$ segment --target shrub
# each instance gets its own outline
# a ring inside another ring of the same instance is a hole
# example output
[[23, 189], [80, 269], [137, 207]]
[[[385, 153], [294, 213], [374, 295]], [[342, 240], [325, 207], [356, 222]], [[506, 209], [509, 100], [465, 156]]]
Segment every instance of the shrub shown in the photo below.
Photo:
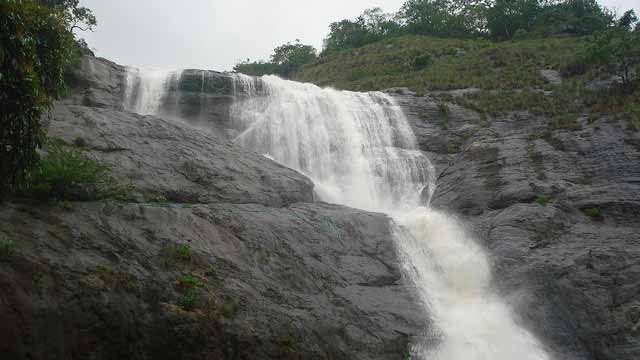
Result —
[[545, 195], [538, 195], [534, 201], [540, 205], [545, 206], [549, 203], [551, 199], [549, 196]]
[[586, 208], [582, 209], [583, 213], [593, 219], [602, 219], [602, 212], [600, 208], [598, 207], [588, 207], [590, 208]]
[[85, 156], [79, 149], [67, 148], [57, 142], [50, 142], [47, 148], [47, 154], [41, 157], [28, 172], [25, 193], [34, 197], [44, 199], [54, 199], [77, 200], [81, 201], [102, 199], [112, 197], [121, 197], [126, 194], [128, 187], [119, 185], [109, 174], [110, 166]]
[[423, 54], [416, 57], [413, 62], [413, 68], [416, 70], [421, 70], [431, 65], [433, 61], [431, 54], [426, 53], [428, 54]]
[[228, 297], [222, 306], [222, 315], [226, 318], [231, 318], [235, 316], [235, 315], [238, 311], [240, 307], [240, 303], [238, 299]]
[[177, 302], [177, 305], [186, 311], [191, 311], [195, 309], [198, 303], [198, 293], [196, 288], [192, 288], [187, 290], [184, 294], [181, 295]]
[[78, 0], [25, 0], [21, 1], [0, 1], [0, 175], [0, 198], [24, 186], [27, 171], [37, 160], [36, 149], [42, 145], [44, 138], [44, 131], [41, 126], [42, 115], [51, 108], [53, 98], [57, 98], [65, 92], [64, 76], [71, 65], [76, 62], [80, 54], [74, 41], [73, 30], [93, 26], [96, 22], [90, 10], [78, 6]]
[[0, 236], [0, 258], [5, 259], [11, 257], [15, 252], [16, 243], [12, 240], [11, 240], [4, 236]]
[[180, 286], [186, 288], [191, 288], [200, 287], [203, 285], [198, 279], [193, 276], [189, 274], [187, 274], [179, 277], [177, 281]]
[[193, 255], [192, 249], [189, 244], [168, 243], [165, 247], [163, 253], [164, 251], [164, 256], [171, 260], [186, 261], [190, 261]]

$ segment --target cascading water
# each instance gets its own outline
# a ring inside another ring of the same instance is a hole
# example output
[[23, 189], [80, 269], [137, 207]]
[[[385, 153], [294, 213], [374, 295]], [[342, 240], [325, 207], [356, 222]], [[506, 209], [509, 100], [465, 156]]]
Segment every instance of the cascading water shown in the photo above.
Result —
[[167, 92], [167, 88], [172, 78], [179, 76], [180, 71], [148, 68], [149, 69], [127, 68], [126, 77], [125, 99], [124, 104], [125, 110], [144, 115], [153, 115], [157, 114], [160, 107]]
[[[235, 140], [239, 144], [265, 154], [286, 165], [302, 172], [314, 181], [318, 195], [322, 200], [368, 210], [387, 212], [409, 232], [397, 228], [396, 235], [406, 271], [411, 278], [437, 328], [436, 333], [427, 335], [425, 341], [414, 345], [414, 356], [418, 358], [448, 360], [545, 360], [550, 358], [534, 336], [516, 324], [507, 305], [490, 289], [491, 271], [487, 257], [482, 250], [451, 216], [419, 205], [427, 205], [435, 187], [434, 170], [428, 159], [417, 149], [414, 136], [402, 111], [389, 96], [379, 92], [361, 93], [323, 89], [311, 84], [303, 84], [268, 76], [256, 79], [238, 75], [237, 87], [249, 96], [237, 103], [231, 111], [233, 119], [243, 131]], [[256, 88], [261, 88], [261, 94], [255, 94]]]
[[[413, 283], [437, 329], [413, 346], [413, 357], [421, 359], [456, 360], [545, 360], [551, 359], [535, 337], [516, 323], [508, 307], [491, 288], [491, 271], [487, 256], [453, 217], [426, 207], [435, 188], [434, 170], [428, 159], [417, 148], [414, 136], [402, 111], [388, 95], [379, 92], [361, 93], [323, 89], [311, 84], [303, 84], [268, 76], [259, 79], [237, 74], [233, 79], [232, 90], [238, 98], [230, 110], [231, 120], [240, 132], [234, 141], [305, 174], [313, 180], [321, 200], [363, 209], [388, 213], [400, 226], [395, 226], [396, 239], [406, 273]], [[138, 113], [157, 113], [168, 79], [177, 73], [152, 73], [144, 76], [132, 69], [126, 99], [132, 106], [127, 108]]]

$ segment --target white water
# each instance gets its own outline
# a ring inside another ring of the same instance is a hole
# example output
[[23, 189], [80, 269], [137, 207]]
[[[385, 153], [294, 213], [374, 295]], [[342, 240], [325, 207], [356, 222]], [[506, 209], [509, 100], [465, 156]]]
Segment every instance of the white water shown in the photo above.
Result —
[[[326, 89], [267, 76], [260, 79], [237, 75], [233, 87], [238, 98], [230, 113], [237, 128], [243, 130], [234, 141], [303, 173], [314, 181], [317, 194], [322, 200], [368, 210], [389, 213], [402, 228], [396, 227], [395, 236], [404, 267], [422, 300], [427, 314], [432, 318], [436, 328], [421, 341], [413, 344], [413, 357], [419, 359], [454, 360], [550, 360], [537, 338], [516, 323], [509, 307], [491, 288], [491, 270], [488, 257], [453, 217], [426, 207], [435, 188], [434, 170], [430, 162], [417, 148], [414, 136], [403, 113], [390, 97], [382, 93], [358, 93]], [[170, 73], [140, 75], [142, 94], [134, 98], [130, 89], [127, 99], [136, 98], [132, 110], [141, 113], [157, 113]]]
[[124, 105], [126, 110], [144, 115], [153, 115], [157, 114], [164, 98], [167, 92], [167, 88], [172, 76], [177, 76], [180, 72], [175, 70], [171, 70], [152, 68], [127, 68], [126, 77], [125, 100]]
[[[428, 159], [417, 149], [414, 136], [403, 113], [390, 97], [382, 93], [359, 93], [322, 89], [314, 85], [297, 83], [269, 76], [256, 80], [239, 75], [237, 83], [250, 97], [235, 104], [232, 116], [240, 128], [246, 129], [234, 140], [239, 144], [265, 154], [288, 166], [304, 173], [314, 181], [318, 195], [322, 200], [368, 210], [387, 212], [408, 231], [396, 230], [396, 236], [406, 271], [422, 299], [427, 313], [434, 319], [435, 333], [426, 335], [424, 341], [413, 345], [413, 357], [423, 359], [454, 360], [548, 360], [548, 356], [534, 336], [516, 323], [509, 308], [491, 289], [491, 271], [487, 256], [454, 218], [420, 205], [426, 205], [435, 188], [434, 170]], [[256, 84], [251, 81], [261, 81], [262, 94], [255, 95]]]

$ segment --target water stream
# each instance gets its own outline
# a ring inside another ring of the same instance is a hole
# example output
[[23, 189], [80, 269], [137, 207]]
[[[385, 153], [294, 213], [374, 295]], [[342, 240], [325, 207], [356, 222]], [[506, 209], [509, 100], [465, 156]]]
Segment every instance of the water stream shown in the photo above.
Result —
[[[413, 345], [413, 357], [419, 359], [458, 360], [550, 360], [543, 346], [530, 332], [517, 324], [510, 308], [491, 287], [492, 273], [488, 258], [484, 251], [454, 217], [427, 207], [436, 185], [434, 169], [429, 160], [418, 148], [407, 118], [391, 97], [381, 92], [361, 93], [319, 88], [314, 85], [288, 81], [272, 76], [258, 78], [236, 75], [233, 81], [233, 91], [240, 95], [230, 110], [231, 122], [240, 132], [233, 141], [305, 174], [314, 181], [317, 194], [321, 200], [367, 210], [387, 213], [396, 221], [395, 238], [406, 273], [421, 299], [425, 312], [433, 321], [436, 327]], [[141, 75], [136, 77], [144, 84], [138, 88], [150, 92], [146, 95], [137, 94], [133, 111], [144, 113], [157, 109], [163, 86], [158, 74]]]

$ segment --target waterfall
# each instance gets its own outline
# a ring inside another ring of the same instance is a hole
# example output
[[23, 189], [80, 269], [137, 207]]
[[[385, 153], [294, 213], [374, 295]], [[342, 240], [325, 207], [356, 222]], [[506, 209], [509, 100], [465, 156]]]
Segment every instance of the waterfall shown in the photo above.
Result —
[[[321, 200], [367, 210], [388, 213], [394, 220], [394, 235], [405, 272], [415, 287], [424, 307], [424, 313], [432, 317], [435, 328], [412, 346], [412, 357], [418, 359], [455, 360], [550, 360], [549, 356], [540, 342], [528, 331], [517, 324], [510, 308], [491, 287], [492, 275], [488, 256], [454, 217], [428, 207], [430, 199], [435, 189], [435, 173], [429, 159], [418, 149], [414, 135], [404, 114], [391, 97], [381, 92], [361, 93], [319, 88], [314, 85], [288, 81], [272, 76], [257, 78], [237, 74], [233, 76], [231, 90], [236, 98], [229, 111], [232, 124], [237, 132], [235, 142], [305, 174], [314, 181], [316, 194]], [[177, 76], [175, 72], [144, 72], [131, 70], [125, 97], [128, 109], [140, 113], [157, 113], [162, 101], [168, 79]], [[205, 91], [203, 74], [201, 91]]]
[[144, 115], [154, 115], [158, 113], [160, 108], [167, 93], [168, 87], [172, 80], [179, 76], [180, 71], [163, 69], [147, 68], [133, 68], [129, 67], [126, 71], [126, 84], [124, 98], [124, 106], [125, 110]]
[[406, 271], [438, 329], [413, 346], [413, 357], [423, 359], [454, 360], [548, 360], [549, 356], [535, 337], [516, 323], [509, 308], [491, 288], [491, 271], [488, 258], [482, 249], [453, 217], [427, 207], [435, 186], [434, 168], [424, 154], [417, 149], [415, 138], [403, 112], [388, 95], [379, 92], [361, 93], [323, 89], [311, 84], [304, 84], [267, 76], [258, 79], [237, 76], [237, 85], [247, 97], [237, 101], [231, 111], [232, 119], [242, 131], [235, 140], [240, 145], [257, 151], [305, 174], [314, 181], [318, 197], [325, 201], [368, 210], [388, 213], [403, 228], [397, 228], [395, 234]]

